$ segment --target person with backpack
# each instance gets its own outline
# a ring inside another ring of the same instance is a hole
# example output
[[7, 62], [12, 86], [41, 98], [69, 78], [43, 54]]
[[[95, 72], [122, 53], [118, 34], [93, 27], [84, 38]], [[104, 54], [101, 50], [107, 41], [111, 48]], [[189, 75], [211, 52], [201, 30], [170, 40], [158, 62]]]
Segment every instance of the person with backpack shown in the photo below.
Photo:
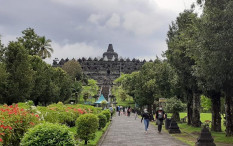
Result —
[[149, 126], [149, 112], [148, 114], [147, 109], [144, 109], [144, 112], [142, 116], [141, 122], [141, 124], [143, 119], [144, 119], [145, 131], [146, 134]]
[[156, 111], [155, 118], [156, 122], [157, 120], [158, 128], [158, 132], [160, 133], [162, 129], [163, 120], [165, 119], [165, 112], [164, 112], [162, 107], [158, 107], [160, 108]]
[[113, 109], [110, 105], [109, 109], [111, 114], [111, 118], [112, 120], [113, 113]]
[[131, 107], [129, 106], [127, 110], [127, 116], [130, 117]]

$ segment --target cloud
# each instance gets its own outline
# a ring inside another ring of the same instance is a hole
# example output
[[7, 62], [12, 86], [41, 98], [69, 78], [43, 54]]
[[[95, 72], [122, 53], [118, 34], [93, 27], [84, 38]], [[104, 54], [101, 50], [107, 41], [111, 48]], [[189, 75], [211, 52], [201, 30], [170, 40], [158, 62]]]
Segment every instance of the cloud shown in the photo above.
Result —
[[94, 24], [99, 24], [99, 21], [104, 19], [105, 17], [105, 15], [97, 14], [92, 14], [88, 17], [88, 21]]
[[125, 13], [124, 19], [123, 26], [125, 29], [134, 33], [137, 35], [149, 35], [153, 33], [155, 33], [156, 30], [160, 28], [161, 24], [156, 17], [156, 15], [152, 16], [138, 11], [132, 11], [134, 12], [130, 12], [126, 14]]
[[100, 56], [102, 56], [103, 50], [97, 48], [86, 43], [87, 42], [82, 42], [71, 44], [60, 45], [59, 43], [53, 41], [52, 46], [54, 50], [54, 54], [53, 52], [52, 57], [45, 60], [46, 62], [51, 64], [52, 63], [54, 58], [58, 58], [59, 60], [63, 58], [64, 59], [68, 58], [71, 59], [77, 59], [83, 57], [87, 58], [92, 57], [92, 58]]
[[109, 43], [113, 44], [115, 50], [120, 56], [134, 58], [134, 57], [147, 58], [153, 57], [161, 55], [161, 52], [166, 50], [166, 44], [165, 40], [169, 24], [174, 21], [180, 12], [189, 7], [189, 1], [196, 1], [194, 0], [97, 0], [40, 0], [36, 1], [28, 0], [10, 0], [6, 1], [1, 1], [0, 10], [0, 20], [5, 20], [0, 23], [0, 34], [5, 45], [11, 40], [15, 40], [16, 37], [22, 36], [22, 31], [29, 27], [34, 28], [36, 33], [41, 36], [45, 36], [53, 42], [53, 47], [55, 51], [50, 61], [56, 57], [61, 58], [70, 58], [70, 59], [79, 57], [100, 56], [106, 51]]
[[16, 35], [3, 35], [5, 34], [1, 35], [1, 37], [0, 37], [2, 41], [2, 45], [3, 43], [5, 47], [6, 46], [8, 45], [10, 41], [16, 41], [18, 36]]
[[106, 25], [106, 26], [111, 28], [115, 28], [120, 26], [120, 16], [118, 14], [114, 13], [114, 15], [113, 13], [109, 20], [107, 20]]

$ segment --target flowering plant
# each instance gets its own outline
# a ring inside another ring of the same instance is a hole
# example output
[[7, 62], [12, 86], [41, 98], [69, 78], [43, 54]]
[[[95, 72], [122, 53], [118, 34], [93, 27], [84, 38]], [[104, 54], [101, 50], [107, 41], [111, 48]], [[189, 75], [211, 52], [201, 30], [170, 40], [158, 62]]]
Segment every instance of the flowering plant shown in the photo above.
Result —
[[22, 108], [19, 108], [17, 104], [13, 104], [15, 105], [9, 105], [11, 106], [4, 105], [1, 107], [0, 108], [0, 142], [4, 145], [19, 145], [20, 141], [20, 139], [27, 130], [29, 128], [30, 128], [39, 123], [40, 118], [39, 115], [31, 113], [30, 113]]

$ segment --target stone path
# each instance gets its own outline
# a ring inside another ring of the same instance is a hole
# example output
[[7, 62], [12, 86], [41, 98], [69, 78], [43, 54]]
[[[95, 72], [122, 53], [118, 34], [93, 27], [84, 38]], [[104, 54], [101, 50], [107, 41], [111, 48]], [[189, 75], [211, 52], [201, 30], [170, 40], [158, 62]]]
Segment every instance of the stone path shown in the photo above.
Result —
[[168, 134], [164, 132], [158, 133], [157, 130], [157, 125], [156, 127], [153, 125], [149, 125], [149, 128], [148, 133], [144, 133], [144, 123], [141, 123], [141, 119], [137, 118], [135, 121], [134, 114], [132, 114], [130, 118], [124, 115], [119, 116], [117, 115], [113, 117], [112, 123], [102, 141], [101, 140], [99, 146], [161, 146], [185, 146], [187, 145], [175, 139]]

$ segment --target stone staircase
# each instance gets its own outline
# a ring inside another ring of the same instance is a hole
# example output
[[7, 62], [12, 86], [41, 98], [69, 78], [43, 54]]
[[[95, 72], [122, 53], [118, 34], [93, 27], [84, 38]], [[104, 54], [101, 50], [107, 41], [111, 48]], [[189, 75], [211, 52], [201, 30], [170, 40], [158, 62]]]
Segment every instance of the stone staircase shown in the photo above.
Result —
[[101, 94], [103, 94], [103, 95], [107, 101], [108, 101], [110, 93], [111, 87], [108, 85], [104, 85], [101, 87], [102, 91], [101, 89]]

